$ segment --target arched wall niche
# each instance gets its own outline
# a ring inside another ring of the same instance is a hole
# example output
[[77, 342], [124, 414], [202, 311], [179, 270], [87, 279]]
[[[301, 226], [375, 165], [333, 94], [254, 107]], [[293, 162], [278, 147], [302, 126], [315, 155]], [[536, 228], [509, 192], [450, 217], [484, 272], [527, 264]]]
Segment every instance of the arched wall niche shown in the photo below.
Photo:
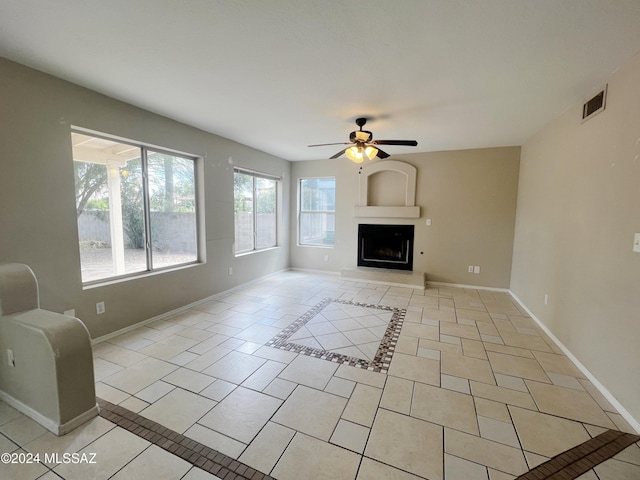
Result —
[[[417, 169], [412, 165], [402, 162], [389, 160], [377, 162], [362, 169], [359, 180], [359, 205], [355, 207], [354, 216], [359, 217], [412, 218], [419, 218], [420, 214], [420, 207], [415, 205], [417, 173]], [[383, 171], [390, 171], [399, 173], [405, 178], [404, 193], [405, 199], [404, 206], [394, 205], [368, 205], [369, 199], [375, 197], [369, 193], [371, 176]]]
[[368, 189], [367, 206], [406, 206], [406, 176], [398, 172], [389, 170], [385, 170], [372, 174], [368, 176]]

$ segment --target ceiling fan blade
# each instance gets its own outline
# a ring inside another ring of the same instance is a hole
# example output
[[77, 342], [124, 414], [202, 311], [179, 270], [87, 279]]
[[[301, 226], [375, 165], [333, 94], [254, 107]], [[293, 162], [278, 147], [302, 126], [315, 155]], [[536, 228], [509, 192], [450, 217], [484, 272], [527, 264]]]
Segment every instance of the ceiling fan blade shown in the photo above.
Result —
[[413, 140], [375, 140], [371, 142], [372, 144], [383, 145], [391, 145], [412, 146], [417, 146], [417, 141]]
[[341, 156], [345, 153], [346, 149], [344, 149], [342, 150], [336, 154], [330, 157], [330, 159], [335, 159]]
[[330, 143], [320, 144], [308, 145], [308, 147], [328, 146], [333, 145], [348, 145], [351, 143], [349, 142], [341, 142], [337, 143]]
[[379, 149], [378, 148], [378, 152], [376, 156], [381, 159], [384, 159], [390, 156], [389, 154]]

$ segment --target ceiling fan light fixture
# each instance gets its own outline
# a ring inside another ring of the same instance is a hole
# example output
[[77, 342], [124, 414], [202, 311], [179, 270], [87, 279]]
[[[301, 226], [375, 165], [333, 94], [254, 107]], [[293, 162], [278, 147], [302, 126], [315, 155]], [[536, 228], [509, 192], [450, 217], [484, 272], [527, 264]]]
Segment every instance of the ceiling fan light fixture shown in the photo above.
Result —
[[372, 161], [376, 156], [380, 159], [388, 158], [390, 155], [376, 146], [381, 145], [408, 146], [417, 146], [417, 141], [413, 140], [373, 140], [373, 135], [371, 131], [361, 129], [366, 124], [367, 119], [363, 117], [356, 119], [356, 124], [361, 130], [353, 131], [349, 134], [349, 142], [331, 143], [308, 145], [310, 147], [316, 147], [332, 145], [351, 145], [330, 157], [330, 159], [336, 159], [344, 154], [355, 163], [362, 163], [365, 157]]
[[367, 146], [365, 149], [365, 154], [369, 160], [373, 160], [377, 155], [378, 153], [378, 149], [372, 146]]
[[365, 155], [365, 150], [361, 147], [357, 146], [353, 146], [346, 149], [345, 152], [346, 156], [355, 163], [363, 163]]

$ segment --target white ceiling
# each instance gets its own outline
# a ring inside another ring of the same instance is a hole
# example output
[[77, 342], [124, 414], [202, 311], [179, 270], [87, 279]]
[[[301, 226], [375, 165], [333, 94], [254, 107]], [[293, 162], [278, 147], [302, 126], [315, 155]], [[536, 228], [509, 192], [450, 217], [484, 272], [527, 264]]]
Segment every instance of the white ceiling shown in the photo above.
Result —
[[308, 144], [347, 141], [357, 116], [373, 118], [367, 126], [378, 139], [417, 139], [418, 147], [386, 147], [390, 154], [497, 146], [519, 145], [569, 106], [583, 100], [606, 80], [612, 71], [640, 50], [640, 0], [148, 0], [0, 0], [0, 55], [105, 94], [289, 160], [322, 159], [336, 153], [341, 147], [306, 148]]

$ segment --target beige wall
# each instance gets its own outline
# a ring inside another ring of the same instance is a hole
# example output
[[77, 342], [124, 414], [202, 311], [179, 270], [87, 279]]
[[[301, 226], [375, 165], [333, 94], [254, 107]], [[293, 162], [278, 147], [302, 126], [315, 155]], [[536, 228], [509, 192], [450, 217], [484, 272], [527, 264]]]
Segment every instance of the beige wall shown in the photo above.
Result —
[[[632, 253], [634, 233], [640, 231], [640, 55], [636, 56], [610, 77], [606, 109], [581, 125], [581, 104], [572, 107], [528, 141], [522, 149], [511, 289], [636, 419], [640, 419], [640, 253]], [[544, 294], [549, 296], [548, 306], [544, 304]]]
[[[334, 248], [298, 246], [295, 227], [291, 235], [291, 266], [297, 268], [338, 271], [345, 267], [354, 267], [357, 261], [357, 228], [359, 223], [415, 224], [414, 270], [426, 272], [429, 280], [452, 283], [504, 288], [509, 288], [519, 166], [520, 147], [507, 147], [472, 150], [393, 155], [390, 159], [409, 163], [417, 168], [416, 205], [421, 207], [420, 219], [355, 218], [353, 213], [359, 197], [359, 166], [345, 158], [292, 163], [291, 191], [296, 195], [298, 178], [320, 176], [336, 176], [336, 227]], [[371, 200], [397, 205], [405, 196], [373, 191], [368, 193]], [[369, 189], [397, 183], [394, 175], [373, 175]], [[296, 202], [292, 198], [291, 225], [296, 225]], [[480, 274], [467, 273], [468, 264], [481, 266]], [[432, 219], [432, 226], [426, 226], [426, 218]]]
[[[20, 262], [31, 266], [39, 280], [41, 308], [59, 312], [75, 307], [77, 316], [85, 322], [94, 338], [125, 327], [289, 266], [289, 162], [118, 101], [0, 58], [0, 146], [0, 262]], [[206, 264], [194, 267], [86, 290], [82, 290], [75, 210], [73, 170], [70, 137], [70, 125], [78, 126], [154, 145], [202, 156], [201, 169], [204, 201]], [[283, 214], [280, 223], [280, 248], [235, 258], [232, 252], [234, 238], [233, 217], [233, 164], [283, 177]], [[105, 301], [106, 313], [99, 316], [94, 312], [97, 301]], [[228, 267], [233, 267], [233, 276], [228, 276]]]

